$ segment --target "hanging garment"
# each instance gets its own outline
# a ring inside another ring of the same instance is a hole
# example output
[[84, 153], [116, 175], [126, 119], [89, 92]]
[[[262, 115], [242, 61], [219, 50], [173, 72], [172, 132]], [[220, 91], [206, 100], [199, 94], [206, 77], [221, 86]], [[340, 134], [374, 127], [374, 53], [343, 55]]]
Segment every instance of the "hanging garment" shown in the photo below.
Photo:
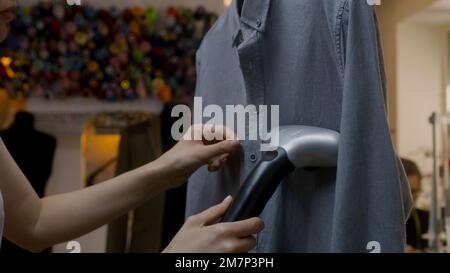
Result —
[[[165, 195], [162, 194], [153, 198], [143, 205], [126, 215], [120, 218], [108, 226], [107, 249], [107, 253], [126, 253], [159, 252], [161, 248], [162, 228], [163, 222]], [[121, 132], [121, 138], [119, 146], [119, 151], [116, 174], [118, 175], [142, 166], [158, 158], [161, 154], [161, 143], [160, 122], [159, 118], [154, 118], [149, 121], [130, 126]]]
[[[297, 170], [280, 185], [261, 215], [265, 223], [265, 229], [258, 235], [256, 252], [403, 252], [405, 244], [405, 223], [411, 208], [411, 197], [404, 170], [393, 148], [386, 113], [386, 88], [377, 22], [373, 7], [363, 0], [247, 0], [234, 2], [206, 36], [197, 54], [197, 69], [198, 77], [196, 95], [203, 98], [203, 107], [213, 104], [219, 105], [225, 112], [225, 105], [280, 105], [280, 125], [300, 125], [315, 126], [339, 131], [341, 135], [337, 168]], [[242, 141], [242, 152], [229, 159], [224, 171], [210, 174], [204, 167], [195, 173], [188, 182], [187, 217], [218, 203], [228, 194], [235, 194], [240, 184], [255, 166], [260, 156], [260, 143], [256, 141]]]

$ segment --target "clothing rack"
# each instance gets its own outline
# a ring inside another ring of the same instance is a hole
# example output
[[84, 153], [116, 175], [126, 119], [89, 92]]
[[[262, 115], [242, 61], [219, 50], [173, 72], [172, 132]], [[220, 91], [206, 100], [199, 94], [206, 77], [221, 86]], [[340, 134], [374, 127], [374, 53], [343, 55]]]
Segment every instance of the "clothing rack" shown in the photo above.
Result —
[[[449, 169], [450, 151], [450, 134], [449, 130], [450, 122], [450, 113], [437, 114], [433, 112], [429, 119], [432, 129], [433, 151], [433, 168], [432, 191], [432, 201], [430, 213], [428, 236], [428, 246], [431, 252], [445, 252], [450, 253], [450, 173]], [[439, 166], [441, 163], [443, 167], [444, 191], [444, 216], [442, 219], [442, 214], [441, 207], [439, 203], [438, 189], [439, 185]], [[446, 246], [444, 247], [441, 240], [440, 235], [443, 230], [445, 232]], [[438, 147], [441, 151], [441, 157], [438, 153]], [[439, 137], [442, 139], [439, 148]], [[440, 129], [440, 135], [438, 132]]]

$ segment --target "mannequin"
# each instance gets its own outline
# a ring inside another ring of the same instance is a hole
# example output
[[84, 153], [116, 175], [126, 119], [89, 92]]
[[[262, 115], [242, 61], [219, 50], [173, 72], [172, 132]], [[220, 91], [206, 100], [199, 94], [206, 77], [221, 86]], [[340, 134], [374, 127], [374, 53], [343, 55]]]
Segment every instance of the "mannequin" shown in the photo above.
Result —
[[[261, 214], [266, 224], [265, 230], [257, 236], [256, 252], [348, 252], [365, 253], [373, 250], [374, 242], [382, 246], [380, 252], [403, 252], [405, 243], [404, 223], [411, 209], [411, 198], [407, 179], [392, 143], [386, 111], [386, 88], [381, 45], [374, 7], [361, 0], [235, 0], [203, 40], [196, 59], [197, 75], [196, 96], [202, 99], [202, 107], [217, 105], [225, 110], [228, 105], [278, 105], [280, 109], [280, 124], [320, 127], [340, 132], [339, 152], [337, 167], [325, 170], [301, 169], [289, 176], [278, 188]], [[241, 140], [242, 150], [227, 162], [221, 172], [211, 174], [200, 168], [188, 181], [186, 216], [196, 214], [229, 194], [234, 195], [261, 159], [260, 142], [248, 139]], [[254, 127], [246, 123], [245, 130]]]

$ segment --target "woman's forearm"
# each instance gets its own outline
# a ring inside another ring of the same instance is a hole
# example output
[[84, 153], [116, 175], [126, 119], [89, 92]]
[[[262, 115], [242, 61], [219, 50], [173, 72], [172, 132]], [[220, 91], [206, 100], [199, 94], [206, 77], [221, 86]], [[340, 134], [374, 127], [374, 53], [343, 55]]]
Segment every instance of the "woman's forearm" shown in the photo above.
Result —
[[166, 190], [169, 183], [165, 183], [164, 179], [170, 179], [166, 167], [162, 166], [156, 161], [155, 162], [97, 185], [84, 189], [70, 193], [62, 194], [41, 199], [39, 213], [38, 217], [33, 217], [36, 221], [33, 226], [26, 241], [25, 247], [31, 250], [40, 250], [58, 243], [73, 239], [89, 232], [109, 222], [144, 203], [151, 198], [161, 193]]
[[[231, 140], [233, 135], [222, 127], [210, 127], [210, 131], [215, 128], [214, 132], [222, 134], [231, 141], [207, 142], [200, 140], [182, 140], [174, 147], [152, 163], [92, 187], [73, 192], [40, 199], [14, 161], [0, 138], [0, 189], [3, 193], [5, 204], [5, 234], [8, 239], [26, 249], [36, 251], [83, 235], [111, 221], [166, 190], [182, 185], [195, 170], [204, 165], [208, 165], [210, 171], [218, 170], [224, 163], [225, 158], [239, 149], [239, 142]], [[190, 129], [196, 134], [203, 134], [206, 129], [201, 126], [194, 126]]]

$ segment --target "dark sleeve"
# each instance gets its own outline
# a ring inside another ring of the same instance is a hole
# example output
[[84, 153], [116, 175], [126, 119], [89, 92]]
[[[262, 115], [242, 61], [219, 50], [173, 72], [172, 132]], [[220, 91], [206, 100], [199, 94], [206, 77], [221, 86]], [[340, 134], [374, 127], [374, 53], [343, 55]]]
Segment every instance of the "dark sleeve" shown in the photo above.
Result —
[[405, 222], [411, 206], [410, 195], [406, 194], [408, 187], [405, 183], [404, 174], [400, 169], [398, 159], [392, 142], [388, 123], [385, 98], [386, 86], [376, 18], [373, 8], [364, 1], [358, 0], [348, 0], [343, 7], [342, 17], [339, 23], [341, 47], [342, 60], [343, 94], [341, 122], [340, 131], [341, 135], [339, 152], [334, 213], [333, 220], [332, 252], [369, 252], [367, 246], [371, 241], [379, 244], [381, 252], [403, 252], [405, 243]]
[[30, 169], [26, 168], [23, 170], [33, 187], [40, 197], [45, 197], [45, 189], [48, 182], [51, 176], [53, 170], [54, 158], [56, 150], [57, 145], [57, 141], [55, 137], [46, 134], [38, 133], [39, 145], [42, 145], [39, 148], [39, 154], [34, 159], [36, 163], [34, 168]]
[[51, 137], [50, 140], [49, 158], [50, 165], [49, 163], [48, 177], [47, 180], [50, 178], [52, 172], [54, 159], [56, 151], [57, 145], [57, 140], [55, 137]]

